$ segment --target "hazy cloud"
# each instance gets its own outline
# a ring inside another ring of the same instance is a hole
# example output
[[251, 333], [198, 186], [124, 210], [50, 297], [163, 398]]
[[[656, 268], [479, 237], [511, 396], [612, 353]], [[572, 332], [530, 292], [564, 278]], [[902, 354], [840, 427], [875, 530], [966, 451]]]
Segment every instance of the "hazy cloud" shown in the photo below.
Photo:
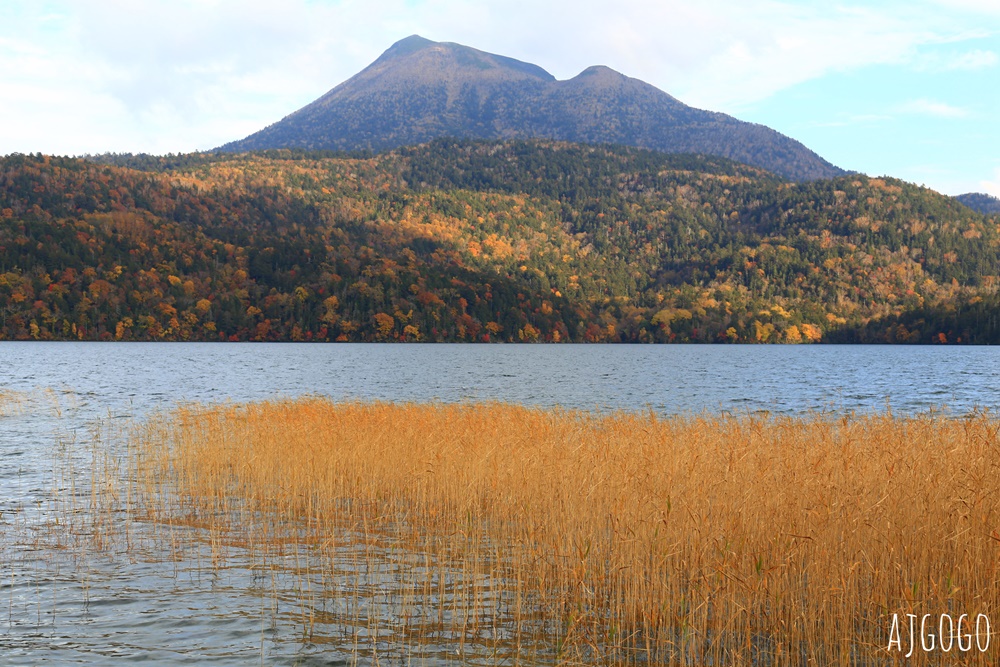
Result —
[[957, 10], [963, 10], [978, 14], [991, 14], [1000, 16], [1000, 4], [995, 0], [934, 0], [934, 3], [941, 6], [945, 9], [953, 12]]
[[994, 170], [993, 180], [986, 180], [979, 182], [983, 192], [990, 194], [996, 197], [1000, 197], [1000, 166]]
[[[926, 49], [985, 30], [978, 22], [955, 18], [937, 8], [933, 0], [918, 3], [890, 0], [878, 6], [854, 0], [832, 6], [826, 1], [664, 0], [578, 0], [572, 3], [525, 0], [282, 0], [51, 0], [35, 3], [0, 2], [4, 13], [0, 39], [0, 154], [16, 150], [73, 153], [109, 150], [182, 151], [209, 148], [246, 135], [287, 115], [360, 70], [393, 42], [416, 32], [434, 40], [455, 41], [539, 64], [560, 78], [570, 78], [591, 64], [603, 64], [656, 85], [690, 105], [735, 113], [782, 90], [836, 71], [848, 71], [874, 64], [917, 63]], [[936, 66], [964, 69], [992, 66], [998, 56], [992, 51], [976, 49]], [[958, 118], [960, 109], [928, 100], [916, 100], [911, 112]], [[970, 11], [977, 8], [976, 0], [964, 0]]]
[[941, 118], [966, 118], [971, 114], [965, 109], [942, 102], [923, 98], [908, 101], [897, 108], [898, 112], [917, 114], [931, 116]]
[[840, 120], [825, 121], [813, 121], [808, 124], [813, 127], [857, 127], [861, 125], [875, 125], [894, 120], [894, 116], [885, 114], [853, 114], [843, 116], [842, 115]]
[[956, 54], [941, 54], [935, 53], [923, 54], [915, 60], [916, 68], [920, 71], [936, 72], [959, 71], [974, 71], [993, 67], [1000, 63], [1000, 57], [995, 51], [978, 49]]

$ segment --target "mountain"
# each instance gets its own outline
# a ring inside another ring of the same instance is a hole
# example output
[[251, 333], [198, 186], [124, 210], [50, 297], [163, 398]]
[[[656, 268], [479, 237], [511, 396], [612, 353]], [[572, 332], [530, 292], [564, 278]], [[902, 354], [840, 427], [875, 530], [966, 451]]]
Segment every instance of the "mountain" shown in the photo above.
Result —
[[36, 156], [0, 157], [0, 339], [235, 340], [693, 342], [841, 342], [1000, 343], [1000, 220], [984, 217], [947, 196], [902, 181], [854, 175], [794, 184], [763, 170], [722, 158], [536, 140], [496, 142], [440, 140], [364, 158], [282, 149], [262, 153], [103, 157], [89, 160]]
[[692, 108], [655, 87], [602, 66], [589, 67], [571, 80], [560, 81], [538, 66], [456, 44], [434, 42], [415, 35], [394, 44], [371, 65], [309, 105], [249, 137], [221, 146], [220, 151], [237, 152], [279, 148], [382, 151], [402, 146], [420, 144], [441, 137], [487, 139], [542, 138], [594, 144], [620, 144], [673, 153], [695, 153], [725, 157], [799, 181], [834, 177], [845, 173], [794, 140], [764, 126], [740, 121], [727, 115]]
[[966, 206], [985, 215], [1000, 214], [1000, 198], [995, 197], [984, 193], [968, 193], [954, 197], [959, 201]]

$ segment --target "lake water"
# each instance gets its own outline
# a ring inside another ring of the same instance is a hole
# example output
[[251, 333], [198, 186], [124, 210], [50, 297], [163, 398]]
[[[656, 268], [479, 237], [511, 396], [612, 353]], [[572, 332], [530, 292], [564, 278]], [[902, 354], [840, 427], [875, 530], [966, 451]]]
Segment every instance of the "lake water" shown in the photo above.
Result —
[[888, 405], [899, 414], [944, 407], [955, 413], [1000, 405], [1000, 347], [784, 346], [689, 346], [312, 344], [86, 343], [0, 343], [0, 388], [23, 391], [38, 388], [73, 391], [86, 411], [144, 410], [178, 401], [247, 401], [279, 396], [314, 394], [340, 398], [416, 401], [496, 400], [532, 405], [588, 409], [653, 410], [660, 413], [768, 411], [789, 414], [811, 411], [881, 411]]
[[[103, 430], [180, 402], [248, 401], [308, 394], [343, 399], [403, 401], [499, 401], [590, 410], [652, 410], [660, 414], [768, 412], [786, 414], [892, 411], [902, 415], [940, 409], [954, 415], [1000, 406], [1000, 349], [984, 347], [389, 345], [0, 343], [0, 389], [26, 395], [22, 405], [0, 409], [0, 665], [53, 664], [104, 664], [115, 658], [159, 664], [345, 664], [357, 660], [358, 635], [338, 634], [336, 617], [329, 622], [324, 640], [303, 639], [294, 612], [297, 603], [292, 594], [262, 595], [256, 575], [235, 556], [230, 567], [206, 578], [191, 560], [169, 564], [114, 551], [83, 554], [60, 545], [62, 528], [51, 529], [52, 509], [70, 493], [84, 496], [63, 473], [54, 473], [54, 461], [73, 462], [75, 476], [86, 473], [90, 446]], [[397, 653], [397, 660], [442, 664], [448, 647], [417, 654]], [[393, 641], [367, 638], [372, 647]]]

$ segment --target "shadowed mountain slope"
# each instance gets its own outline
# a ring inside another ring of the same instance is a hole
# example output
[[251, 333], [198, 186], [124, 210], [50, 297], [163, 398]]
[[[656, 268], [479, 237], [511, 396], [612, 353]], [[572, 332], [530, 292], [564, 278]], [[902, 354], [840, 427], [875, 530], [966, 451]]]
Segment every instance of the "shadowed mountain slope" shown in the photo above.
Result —
[[219, 150], [235, 152], [280, 148], [379, 151], [427, 142], [442, 137], [487, 139], [542, 138], [596, 144], [622, 144], [673, 153], [697, 153], [724, 157], [765, 169], [797, 181], [830, 178], [845, 173], [798, 142], [764, 126], [740, 121], [727, 115], [692, 108], [655, 87], [602, 66], [590, 67], [572, 79], [560, 81], [538, 66], [451, 43], [438, 43], [413, 35], [395, 44], [366, 69], [290, 116], [242, 140], [227, 144]]
[[995, 197], [984, 193], [968, 193], [954, 197], [960, 202], [966, 206], [976, 211], [985, 215], [1000, 214], [1000, 198]]

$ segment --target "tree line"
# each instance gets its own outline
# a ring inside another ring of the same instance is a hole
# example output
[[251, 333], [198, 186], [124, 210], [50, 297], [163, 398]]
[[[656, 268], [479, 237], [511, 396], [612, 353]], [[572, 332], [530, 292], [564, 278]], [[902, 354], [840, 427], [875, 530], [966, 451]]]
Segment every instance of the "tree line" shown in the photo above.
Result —
[[983, 216], [938, 193], [893, 179], [856, 175], [798, 184], [725, 159], [543, 141], [484, 142], [441, 140], [379, 155], [295, 151], [167, 156], [108, 155], [85, 159], [14, 155], [0, 160], [0, 336], [6, 339], [168, 340], [716, 342], [785, 342], [1000, 343], [996, 313], [1000, 239], [997, 218]]

